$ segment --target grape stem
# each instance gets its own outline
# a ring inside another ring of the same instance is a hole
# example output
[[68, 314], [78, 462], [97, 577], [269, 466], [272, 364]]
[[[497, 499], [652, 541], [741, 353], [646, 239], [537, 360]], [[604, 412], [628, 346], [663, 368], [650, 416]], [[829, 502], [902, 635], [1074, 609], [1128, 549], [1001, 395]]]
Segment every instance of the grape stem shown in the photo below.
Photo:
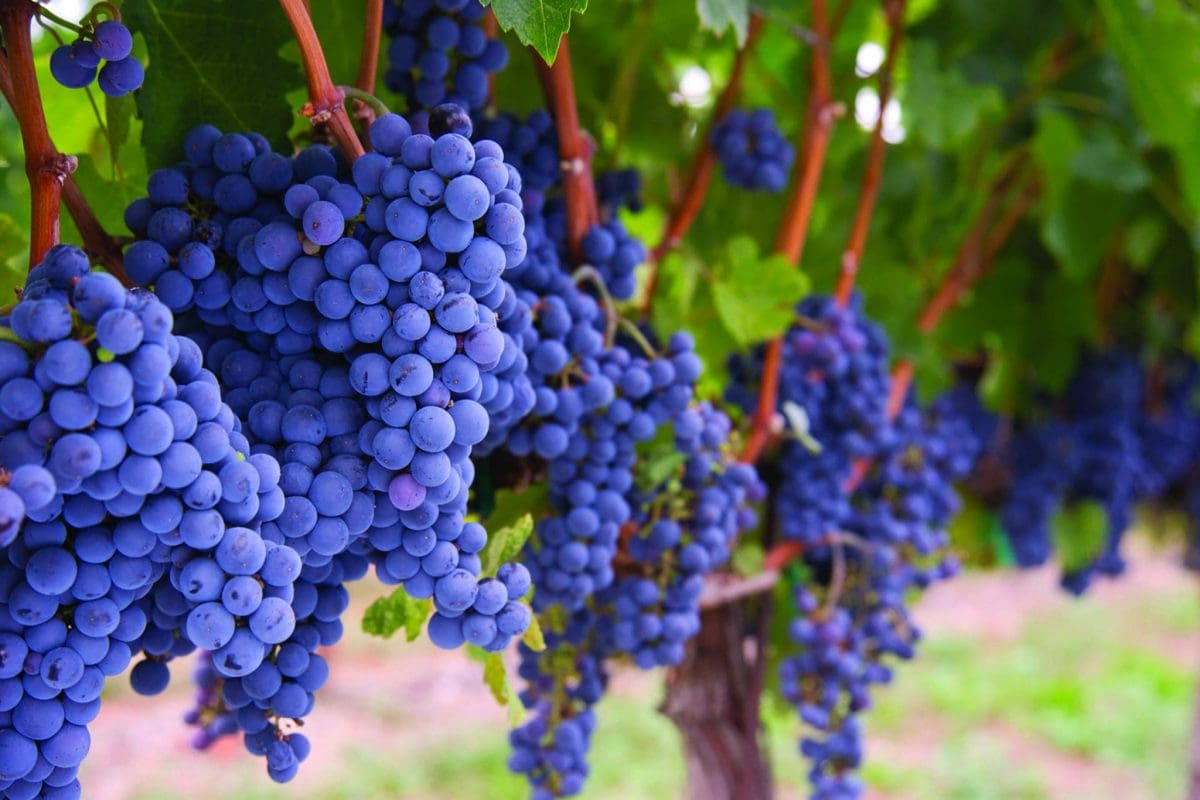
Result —
[[32, 49], [30, 23], [39, 6], [23, 0], [0, 0], [0, 24], [7, 52], [9, 90], [6, 95], [19, 125], [24, 152], [26, 174], [31, 187], [30, 267], [37, 265], [49, 249], [60, 241], [60, 198], [64, 181], [77, 166], [76, 159], [58, 152], [49, 134], [37, 81]]
[[[808, 120], [799, 151], [802, 155], [797, 161], [793, 186], [776, 240], [775, 250], [796, 267], [800, 262], [817, 194], [834, 122], [844, 109], [832, 99], [829, 58], [830, 40], [825, 0], [812, 0], [812, 26], [816, 38], [811, 63], [811, 86], [808, 102]], [[748, 463], [756, 463], [768, 444], [775, 415], [782, 355], [782, 335], [768, 342], [764, 358], [763, 375], [756, 408], [741, 460]]]
[[354, 129], [344, 105], [344, 96], [332, 81], [326, 60], [309, 13], [305, 0], [280, 0], [280, 4], [293, 30], [298, 43], [307, 78], [310, 100], [301, 108], [301, 113], [310, 119], [314, 125], [327, 127], [334, 140], [342, 149], [348, 161], [353, 162], [365, 151]]
[[355, 85], [357, 89], [368, 95], [374, 95], [381, 38], [384, 0], [365, 0], [364, 22], [362, 44], [358, 69]]
[[755, 12], [751, 16], [745, 44], [736, 54], [729, 77], [698, 140], [698, 147], [688, 171], [683, 190], [669, 216], [659, 243], [650, 253], [641, 310], [644, 316], [651, 312], [659, 274], [658, 265], [665, 256], [678, 247], [693, 224], [703, 206], [716, 164], [716, 153], [712, 145], [712, 130], [727, 115], [739, 98], [747, 60], [759, 38], [764, 24], [763, 16]]
[[[918, 319], [918, 329], [925, 334], [931, 333], [950, 310], [955, 307], [969, 289], [988, 272], [999, 251], [1040, 191], [1040, 185], [1034, 180], [1022, 180], [1022, 171], [1028, 157], [1024, 151], [1018, 151], [1001, 169], [992, 183], [980, 212], [960, 246], [953, 262], [934, 294], [925, 305]], [[996, 222], [996, 217], [1005, 201], [1012, 197], [1005, 213]]]
[[[83, 240], [83, 248], [91, 257], [102, 264], [127, 286], [132, 286], [125, 274], [120, 244], [118, 240], [106, 232], [70, 174], [64, 177], [60, 197], [70, 213]], [[15, 102], [15, 89], [6, 59], [0, 57], [0, 91], [13, 109], [19, 108]]]
[[606, 346], [611, 346], [614, 341], [619, 319], [614, 300], [610, 293], [603, 277], [595, 267], [589, 264], [585, 264], [576, 268], [571, 274], [572, 281], [576, 286], [585, 282], [591, 284], [600, 296], [600, 303], [606, 319], [605, 330], [605, 340]]
[[58, 25], [81, 35], [85, 32], [83, 27], [77, 23], [73, 22], [58, 15], [52, 12], [47, 8], [39, 3], [34, 3], [35, 7], [34, 13], [37, 17], [46, 19]]
[[567, 215], [567, 242], [569, 255], [577, 264], [582, 261], [581, 243], [589, 228], [598, 222], [599, 218], [591, 167], [593, 148], [592, 143], [580, 127], [568, 39], [563, 35], [554, 65], [548, 65], [535, 50], [531, 52], [544, 95], [555, 121]]
[[842, 255], [835, 299], [839, 308], [845, 308], [850, 301], [868, 235], [873, 214], [880, 187], [887, 144], [884, 139], [884, 112], [893, 95], [895, 67], [903, 41], [905, 29], [904, 20], [906, 0], [886, 0], [885, 12], [889, 31], [885, 59], [879, 70], [878, 116], [871, 134], [862, 184], [851, 230], [846, 247]]
[[[482, 24], [485, 35], [490, 41], [499, 38], [500, 33], [499, 24], [493, 9], [489, 3]], [[494, 111], [496, 107], [497, 84], [496, 73], [490, 72], [488, 76], [488, 89], [484, 107], [489, 111]]]

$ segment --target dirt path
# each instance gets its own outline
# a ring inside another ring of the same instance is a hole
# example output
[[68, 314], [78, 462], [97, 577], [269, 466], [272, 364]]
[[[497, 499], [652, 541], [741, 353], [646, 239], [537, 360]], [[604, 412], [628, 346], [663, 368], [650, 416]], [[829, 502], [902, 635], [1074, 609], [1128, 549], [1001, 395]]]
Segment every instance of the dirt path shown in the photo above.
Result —
[[[172, 688], [159, 698], [139, 698], [125, 688], [109, 701], [92, 729], [94, 745], [82, 778], [89, 800], [125, 800], [156, 797], [187, 798], [240, 797], [252, 790], [254, 797], [319, 798], [319, 789], [343, 775], [345, 755], [357, 749], [381, 754], [447, 750], [456, 743], [501, 734], [506, 719], [480, 683], [480, 666], [457, 654], [440, 652], [427, 645], [378, 642], [353, 630], [332, 657], [332, 677], [304, 731], [313, 739], [313, 754], [297, 781], [275, 794], [259, 763], [245, 753], [239, 741], [227, 740], [202, 756], [191, 751], [188, 730], [178, 720], [191, 701], [187, 664], [176, 666]], [[1051, 569], [1017, 575], [970, 575], [936, 589], [921, 602], [916, 614], [929, 638], [968, 636], [982, 647], [1002, 647], [1015, 640], [1031, 621], [1077, 601], [1059, 592]], [[979, 732], [1000, 745], [996, 757], [1040, 772], [1049, 797], [1076, 800], [1151, 800], [1135, 774], [1045, 746], [998, 722]], [[936, 771], [947, 756], [947, 742], [958, 734], [932, 711], [905, 722], [903, 735], [873, 734], [869, 746], [872, 758], [909, 769]], [[1165, 594], [1191, 591], [1193, 581], [1167, 556], [1141, 552], [1127, 577], [1101, 583], [1085, 601], [1117, 607]], [[1154, 630], [1147, 643], [1187, 668], [1200, 662], [1195, 635]], [[615, 682], [615, 692], [652, 702], [657, 688], [651, 677], [629, 673]], [[799, 763], [780, 766], [781, 783], [803, 780]], [[346, 619], [357, 620], [370, 596], [360, 594]], [[871, 800], [895, 800], [906, 795], [873, 792]], [[782, 794], [799, 798], [800, 783]]]

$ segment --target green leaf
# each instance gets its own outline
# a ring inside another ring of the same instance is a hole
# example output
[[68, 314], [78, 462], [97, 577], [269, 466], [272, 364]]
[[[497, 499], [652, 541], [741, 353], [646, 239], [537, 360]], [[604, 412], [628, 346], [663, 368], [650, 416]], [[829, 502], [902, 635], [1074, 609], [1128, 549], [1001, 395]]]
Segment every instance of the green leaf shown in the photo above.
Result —
[[15, 299], [15, 290], [24, 285], [26, 276], [28, 239], [24, 231], [9, 215], [0, 213], [0, 254], [12, 254], [0, 262], [0, 306], [7, 305]]
[[1135, 220], [1129, 224], [1125, 231], [1124, 254], [1132, 265], [1140, 269], [1145, 269], [1162, 246], [1166, 235], [1166, 228], [1161, 218], [1147, 215]]
[[569, 32], [572, 12], [583, 14], [587, 10], [588, 0], [480, 0], [484, 4], [492, 7], [500, 27], [506, 31], [514, 31], [521, 43], [533, 47], [547, 63], [554, 63], [562, 36]]
[[1031, 151], [1036, 164], [1040, 168], [1045, 184], [1046, 204], [1057, 207], [1065, 192], [1072, 176], [1071, 163], [1072, 156], [1082, 148], [1083, 137], [1071, 117], [1064, 113], [1044, 106], [1036, 113], [1037, 127], [1031, 145]]
[[1109, 131], [1103, 131], [1098, 135], [1091, 137], [1069, 160], [1071, 171], [1081, 179], [1098, 185], [1110, 187], [1124, 193], [1133, 193], [1147, 186], [1152, 177], [1137, 155]]
[[483, 524], [490, 531], [515, 525], [523, 516], [530, 515], [536, 518], [541, 516], [549, 501], [549, 489], [545, 482], [537, 482], [518, 491], [502, 489], [495, 493], [492, 509]]
[[1111, 189], [1075, 178], [1059, 199], [1058, 205], [1047, 210], [1043, 217], [1041, 226], [1042, 238], [1047, 248], [1059, 259], [1065, 274], [1077, 280], [1089, 280], [1099, 265], [1124, 214], [1122, 196]]
[[304, 81], [298, 67], [278, 54], [293, 37], [285, 16], [275, 2], [247, 3], [240, 0], [126, 0], [121, 9], [125, 24], [145, 37], [149, 52], [146, 82], [137, 95], [138, 107], [145, 124], [142, 134], [149, 164], [155, 167], [173, 163], [182, 156], [182, 137], [193, 126], [206, 122], [226, 131], [261, 133], [286, 152], [286, 135], [294, 116], [284, 94]]
[[956, 67], [943, 68], [939, 65], [934, 45], [924, 41], [917, 41], [909, 50], [910, 77], [901, 101], [906, 114], [905, 129], [936, 149], [947, 149], [956, 146], [968, 137], [984, 119], [999, 113], [1002, 107], [1002, 97], [996, 86], [972, 84]]
[[488, 541], [483, 551], [479, 553], [482, 562], [481, 575], [494, 576], [499, 566], [510, 561], [518, 555], [534, 529], [533, 515], [526, 513], [513, 523], [490, 531]]
[[1059, 508], [1051, 522], [1051, 534], [1064, 571], [1071, 572], [1084, 568], [1098, 557], [1103, 551], [1107, 537], [1108, 519], [1102, 505], [1094, 501], [1083, 501]]
[[1107, 41], [1121, 65], [1135, 111], [1153, 140], [1171, 149], [1179, 166], [1186, 194], [1193, 211], [1200, 210], [1200, 157], [1195, 144], [1195, 133], [1200, 124], [1200, 16], [1178, 0], [1100, 0], [1097, 4], [1106, 26]]
[[396, 589], [390, 595], [376, 599], [368, 608], [363, 616], [362, 627], [367, 634], [384, 638], [391, 638], [403, 627], [407, 641], [414, 641], [420, 634], [423, 625], [431, 610], [431, 604], [428, 599], [418, 600], [411, 597], [402, 589]]
[[536, 615], [532, 615], [530, 625], [522, 637], [522, 642], [530, 649], [536, 652], [544, 651], [546, 647], [544, 636], [540, 623]]
[[687, 457], [676, 445], [673, 425], [668, 423], [659, 427], [652, 439], [639, 443], [636, 448], [637, 458], [634, 468], [634, 478], [637, 486], [646, 491], [651, 491], [665, 484], [687, 462]]
[[739, 44], [743, 44], [746, 40], [749, 20], [749, 5], [748, 0], [697, 0], [697, 10], [703, 27], [712, 31], [720, 37], [728, 26], [733, 28]]
[[511, 682], [502, 654], [498, 653], [489, 653], [483, 661], [483, 678], [485, 684], [498, 704], [507, 709], [508, 713], [508, 720], [511, 727], [515, 727], [520, 724], [523, 715], [520, 703], [516, 701], [517, 695]]
[[808, 277], [779, 255], [761, 257], [754, 239], [744, 236], [735, 236], [726, 247], [728, 261], [719, 268], [712, 287], [713, 300], [722, 323], [735, 342], [744, 347], [772, 338], [786, 330], [795, 318], [795, 304], [810, 291]]
[[[352, 85], [356, 80], [362, 45], [365, 2], [316, 2], [309, 4], [311, 18], [318, 35], [333, 82], [339, 85]], [[380, 49], [386, 50], [388, 42], [385, 38]]]

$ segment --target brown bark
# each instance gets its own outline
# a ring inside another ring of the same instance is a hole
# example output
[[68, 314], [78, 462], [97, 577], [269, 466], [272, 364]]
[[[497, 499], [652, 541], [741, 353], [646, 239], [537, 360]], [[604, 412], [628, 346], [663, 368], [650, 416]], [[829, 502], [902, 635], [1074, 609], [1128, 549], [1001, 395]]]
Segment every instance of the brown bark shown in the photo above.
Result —
[[1198, 687], [1193, 719], [1192, 735], [1190, 745], [1190, 751], [1189, 788], [1186, 796], [1188, 800], [1200, 800], [1200, 687]]
[[688, 776], [685, 797], [689, 800], [769, 800], [774, 796], [769, 764], [761, 742], [762, 729], [759, 711], [761, 685], [753, 662], [748, 656], [744, 642], [745, 622], [742, 604], [731, 603], [703, 612], [701, 631], [689, 645], [685, 660], [667, 674], [667, 695], [660, 710], [677, 726], [683, 738]]

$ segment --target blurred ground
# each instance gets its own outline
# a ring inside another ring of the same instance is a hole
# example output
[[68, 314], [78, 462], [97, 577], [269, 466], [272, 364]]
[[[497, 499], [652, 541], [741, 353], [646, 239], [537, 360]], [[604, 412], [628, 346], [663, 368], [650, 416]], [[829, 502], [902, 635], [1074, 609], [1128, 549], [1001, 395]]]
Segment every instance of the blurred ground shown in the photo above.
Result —
[[[1123, 580], [1102, 583], [1082, 602], [1058, 592], [1053, 572], [969, 576], [933, 590], [916, 613], [928, 636], [916, 662], [900, 667], [896, 684], [878, 693], [879, 704], [868, 717], [871, 798], [907, 800], [1144, 800], [1182, 797], [1195, 677], [1200, 663], [1200, 590], [1170, 554], [1141, 550]], [[188, 800], [195, 798], [362, 800], [502, 800], [525, 797], [521, 782], [505, 772], [504, 715], [482, 685], [477, 663], [424, 646], [374, 640], [353, 629], [331, 656], [333, 675], [305, 729], [315, 747], [296, 781], [283, 788], [269, 783], [262, 763], [230, 740], [204, 755], [191, 751], [179, 716], [192, 700], [186, 664], [177, 665], [172, 689], [156, 699], [140, 698], [117, 680], [93, 729], [93, 748], [83, 775], [89, 800]], [[660, 689], [654, 677], [627, 671], [617, 676], [611, 698], [603, 705], [594, 755], [595, 774], [585, 798], [667, 799], [678, 795], [684, 777], [674, 729], [654, 711]], [[794, 752], [795, 723], [783, 708], [770, 710], [770, 746], [783, 797], [799, 799], [804, 795], [804, 767]], [[347, 618], [356, 621], [374, 595], [363, 585]]]

